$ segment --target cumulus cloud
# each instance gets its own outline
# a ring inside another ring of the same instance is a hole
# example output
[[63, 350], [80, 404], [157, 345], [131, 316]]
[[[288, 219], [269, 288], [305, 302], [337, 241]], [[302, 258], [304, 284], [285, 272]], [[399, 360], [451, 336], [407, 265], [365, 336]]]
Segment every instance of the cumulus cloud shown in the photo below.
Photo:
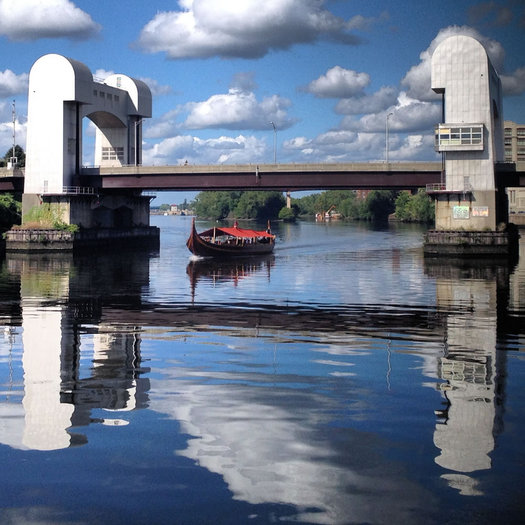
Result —
[[188, 135], [184, 136], [171, 137], [143, 150], [143, 162], [148, 165], [181, 164], [187, 162], [191, 164], [225, 164], [259, 162], [268, 158], [269, 150], [266, 141], [250, 136], [239, 135], [235, 137], [220, 136], [216, 138], [204, 139]]
[[[284, 153], [294, 157], [298, 161], [297, 156], [307, 162], [347, 162], [384, 161], [385, 141], [384, 129], [382, 133], [376, 133], [341, 131], [331, 131], [324, 133], [313, 139], [308, 139], [304, 137], [297, 137], [286, 141], [283, 145]], [[404, 136], [391, 134], [389, 154], [391, 160], [427, 160], [433, 156], [433, 135], [426, 135], [417, 134]]]
[[20, 75], [16, 75], [13, 71], [7, 69], [2, 72], [0, 70], [0, 97], [10, 97], [14, 95], [27, 93], [28, 85], [28, 74], [24, 73]]
[[503, 69], [504, 55], [504, 50], [500, 43], [483, 36], [473, 28], [465, 26], [450, 26], [441, 30], [431, 43], [429, 47], [420, 54], [420, 63], [410, 69], [403, 79], [401, 83], [411, 97], [424, 101], [436, 100], [437, 96], [431, 89], [431, 58], [434, 51], [438, 45], [448, 37], [458, 35], [463, 35], [470, 36], [477, 39], [485, 48], [496, 70], [500, 71]]
[[[13, 125], [10, 113], [11, 113], [11, 104], [0, 104], [0, 155], [4, 155], [13, 145]], [[23, 123], [18, 120], [15, 121], [16, 139], [16, 143], [25, 149], [27, 128], [27, 122]], [[9, 113], [9, 119], [4, 120], [3, 115]]]
[[299, 137], [286, 141], [283, 145], [283, 150], [295, 156], [300, 155], [305, 161], [336, 162], [374, 160], [379, 152], [384, 151], [384, 138], [377, 134], [356, 132], [341, 130], [334, 130], [321, 134], [313, 139], [308, 139], [304, 137]]
[[375, 25], [380, 22], [390, 19], [388, 13], [384, 11], [377, 17], [365, 17], [361, 15], [357, 15], [351, 18], [348, 23], [347, 26], [348, 29], [353, 30], [367, 31], [371, 29]]
[[503, 93], [508, 96], [512, 96], [519, 95], [525, 93], [525, 67], [520, 67], [515, 72], [510, 75], [500, 75], [502, 83], [503, 89]]
[[390, 86], [384, 86], [374, 93], [370, 95], [363, 95], [355, 97], [342, 99], [336, 104], [336, 112], [340, 114], [349, 115], [354, 115], [370, 113], [376, 113], [382, 111], [396, 103], [398, 94], [397, 88]]
[[220, 128], [242, 130], [249, 129], [258, 130], [267, 129], [270, 121], [274, 122], [277, 128], [282, 129], [289, 128], [295, 121], [287, 115], [287, 110], [291, 105], [291, 101], [276, 95], [265, 97], [259, 102], [253, 92], [246, 92], [236, 88], [231, 88], [228, 93], [214, 95], [204, 101], [185, 104], [184, 109], [188, 114], [182, 126], [187, 129]]
[[101, 26], [93, 21], [90, 15], [78, 8], [69, 0], [48, 0], [44, 2], [40, 0], [0, 0], [0, 33], [13, 41], [37, 40], [43, 38], [68, 38], [76, 40], [83, 40], [91, 38], [100, 31]]
[[[144, 82], [150, 89], [153, 96], [160, 96], [169, 94], [173, 91], [171, 86], [166, 85], [162, 85], [155, 79], [147, 77], [140, 77], [137, 79]], [[110, 70], [101, 69], [97, 69], [93, 75], [95, 80], [100, 82], [104, 82], [106, 78], [115, 74], [115, 72]]]
[[255, 80], [255, 76], [254, 72], [240, 72], [235, 74], [230, 85], [230, 89], [236, 90], [244, 92], [249, 92], [254, 91], [257, 87]]
[[170, 59], [187, 58], [202, 58], [214, 56], [245, 58], [257, 58], [263, 56], [273, 49], [287, 49], [296, 44], [311, 43], [323, 38], [335, 40], [348, 44], [358, 44], [361, 40], [351, 33], [351, 24], [322, 7], [326, 0], [245, 0], [238, 2], [219, 0], [179, 0], [179, 10], [159, 13], [142, 29], [138, 42], [139, 47], [148, 52], [165, 52]]
[[319, 98], [345, 98], [363, 94], [363, 90], [370, 84], [370, 76], [366, 73], [361, 73], [351, 70], [345, 69], [339, 66], [335, 66], [327, 71], [327, 73], [309, 83], [305, 90]]
[[389, 113], [393, 113], [389, 120], [389, 127], [392, 132], [408, 132], [428, 130], [432, 130], [441, 117], [441, 109], [439, 104], [413, 99], [409, 97], [406, 93], [402, 92], [399, 96], [396, 105], [389, 108], [379, 113], [367, 114], [358, 119], [352, 116], [345, 117], [341, 123], [341, 128], [351, 130], [355, 130], [364, 131], [372, 133], [383, 133], [386, 125], [386, 118]]

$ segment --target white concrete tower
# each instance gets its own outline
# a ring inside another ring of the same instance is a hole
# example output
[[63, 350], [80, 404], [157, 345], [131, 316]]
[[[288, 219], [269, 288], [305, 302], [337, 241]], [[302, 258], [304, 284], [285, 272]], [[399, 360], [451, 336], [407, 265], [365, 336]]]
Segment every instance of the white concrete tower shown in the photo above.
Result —
[[436, 212], [436, 229], [453, 230], [495, 230], [498, 222], [495, 171], [495, 163], [503, 160], [503, 124], [501, 82], [482, 44], [472, 37], [457, 35], [446, 39], [437, 47], [432, 57], [432, 90], [443, 95], [444, 111], [444, 122], [436, 127], [435, 148], [445, 154], [446, 199], [438, 197]]
[[49, 54], [38, 59], [30, 70], [28, 103], [27, 164], [25, 174], [24, 194], [64, 194], [66, 188], [72, 185], [73, 177], [80, 172], [82, 161], [82, 117], [89, 117], [97, 127], [97, 136], [95, 158], [98, 165], [133, 164], [140, 163], [141, 151], [140, 124], [143, 118], [152, 117], [152, 99], [150, 90], [144, 82], [122, 75], [112, 75], [104, 83], [96, 82], [88, 68], [80, 62], [55, 54]]

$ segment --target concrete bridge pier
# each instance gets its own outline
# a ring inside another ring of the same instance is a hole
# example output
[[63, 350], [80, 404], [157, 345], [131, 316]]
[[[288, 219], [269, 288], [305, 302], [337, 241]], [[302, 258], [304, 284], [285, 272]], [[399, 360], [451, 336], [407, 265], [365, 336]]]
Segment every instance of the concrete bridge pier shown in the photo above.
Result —
[[517, 248], [518, 237], [515, 229], [508, 225], [508, 204], [505, 189], [497, 185], [495, 164], [504, 160], [503, 110], [500, 79], [481, 43], [468, 36], [457, 35], [448, 38], [437, 47], [432, 57], [432, 89], [443, 96], [443, 122], [437, 125], [435, 131], [435, 147], [443, 156], [444, 164], [443, 184], [428, 186], [427, 191], [435, 200], [436, 220], [435, 229], [427, 232], [424, 249], [426, 255], [453, 255], [492, 256], [507, 255]]
[[31, 68], [29, 79], [27, 145], [27, 153], [22, 210], [22, 226], [11, 230], [6, 236], [6, 251], [68, 250], [83, 246], [90, 246], [123, 241], [159, 244], [159, 230], [149, 225], [149, 213], [150, 197], [143, 196], [139, 190], [123, 190], [103, 191], [88, 182], [81, 186], [75, 186], [82, 169], [82, 119], [88, 117], [96, 128], [95, 164], [106, 167], [140, 164], [142, 155], [141, 122], [152, 115], [152, 99], [150, 90], [144, 82], [119, 74], [112, 75], [101, 82], [96, 81], [87, 67], [80, 62], [55, 54], [48, 54], [38, 59]]

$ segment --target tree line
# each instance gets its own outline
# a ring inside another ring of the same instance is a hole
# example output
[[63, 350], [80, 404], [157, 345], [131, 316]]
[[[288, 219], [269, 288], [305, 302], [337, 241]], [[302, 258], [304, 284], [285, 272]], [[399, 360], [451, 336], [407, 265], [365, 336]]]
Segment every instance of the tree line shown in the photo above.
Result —
[[198, 217], [219, 220], [229, 218], [266, 220], [271, 219], [294, 220], [298, 217], [313, 217], [319, 214], [323, 215], [329, 210], [336, 212], [342, 219], [377, 221], [386, 220], [394, 213], [397, 220], [408, 222], [420, 222], [429, 223], [434, 220], [434, 205], [424, 189], [420, 189], [414, 196], [406, 191], [375, 190], [368, 192], [363, 196], [354, 190], [331, 190], [291, 199], [291, 208], [287, 208], [285, 197], [281, 192], [271, 191], [210, 191], [200, 192], [190, 206]]

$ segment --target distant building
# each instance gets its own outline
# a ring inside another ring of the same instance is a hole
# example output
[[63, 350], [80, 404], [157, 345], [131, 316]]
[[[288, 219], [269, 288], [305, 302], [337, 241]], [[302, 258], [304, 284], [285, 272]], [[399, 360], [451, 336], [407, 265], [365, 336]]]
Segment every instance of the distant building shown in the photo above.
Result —
[[[504, 144], [505, 162], [515, 162], [518, 170], [525, 169], [525, 124], [517, 124], [511, 121], [504, 121]], [[509, 221], [519, 225], [525, 226], [525, 188], [508, 188], [509, 208]]]

